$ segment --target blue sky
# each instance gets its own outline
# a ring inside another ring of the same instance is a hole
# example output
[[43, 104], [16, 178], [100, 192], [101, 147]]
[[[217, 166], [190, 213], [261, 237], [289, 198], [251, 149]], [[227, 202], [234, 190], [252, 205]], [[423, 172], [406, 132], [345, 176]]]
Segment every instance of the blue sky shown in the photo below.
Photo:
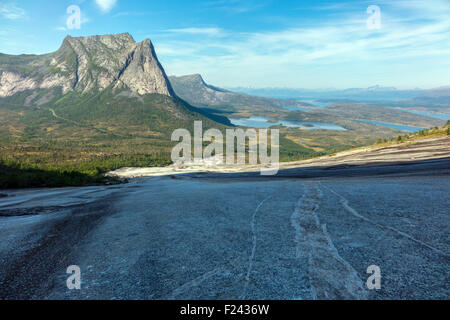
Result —
[[[334, 88], [367, 87], [375, 85], [390, 86], [401, 88], [428, 88], [450, 85], [450, 0], [375, 0], [371, 1], [271, 0], [144, 0], [52, 0], [0, 0], [0, 52], [10, 54], [33, 53], [39, 54], [55, 51], [66, 35], [79, 36], [128, 32], [139, 42], [149, 37], [154, 44], [159, 58], [169, 75], [201, 73], [207, 82], [219, 86], [318, 88]], [[66, 9], [71, 5], [77, 5], [81, 11], [81, 29], [68, 31], [66, 22], [69, 16]], [[380, 28], [369, 28], [366, 21], [373, 15], [366, 10], [372, 5], [378, 6], [381, 13]]]

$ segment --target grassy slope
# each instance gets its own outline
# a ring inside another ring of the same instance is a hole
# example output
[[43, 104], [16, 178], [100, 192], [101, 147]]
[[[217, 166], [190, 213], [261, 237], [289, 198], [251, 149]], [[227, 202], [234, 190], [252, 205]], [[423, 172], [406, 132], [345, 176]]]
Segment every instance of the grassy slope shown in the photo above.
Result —
[[[216, 122], [199, 113], [196, 109], [179, 100], [157, 94], [132, 98], [128, 97], [126, 92], [115, 92], [107, 90], [84, 95], [78, 94], [69, 94], [58, 100], [38, 107], [23, 107], [25, 95], [0, 100], [0, 162], [2, 166], [0, 173], [0, 188], [32, 186], [63, 186], [62, 177], [66, 177], [66, 185], [79, 185], [98, 182], [98, 175], [105, 171], [126, 166], [164, 166], [171, 163], [170, 154], [174, 144], [170, 140], [171, 133], [178, 128], [192, 129], [195, 120], [202, 120], [205, 129], [212, 127], [224, 129], [225, 125]], [[35, 178], [19, 178], [20, 174]]]
[[400, 135], [389, 140], [387, 139], [380, 139], [376, 142], [375, 146], [384, 146], [401, 143], [408, 142], [413, 142], [416, 140], [424, 138], [430, 138], [446, 136], [450, 136], [450, 120], [448, 120], [445, 126], [439, 127], [435, 127], [421, 130], [418, 132], [410, 134]]

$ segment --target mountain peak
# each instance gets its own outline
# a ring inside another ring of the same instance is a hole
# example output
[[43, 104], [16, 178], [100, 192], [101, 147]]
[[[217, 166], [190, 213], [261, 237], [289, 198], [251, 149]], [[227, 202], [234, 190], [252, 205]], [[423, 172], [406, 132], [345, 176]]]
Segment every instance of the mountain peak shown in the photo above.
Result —
[[[18, 68], [14, 67], [14, 63], [6, 66], [0, 64], [0, 96], [9, 96], [21, 91], [57, 87], [61, 87], [64, 94], [70, 91], [86, 92], [94, 89], [103, 90], [110, 86], [114, 88], [125, 88], [141, 95], [155, 93], [174, 97], [175, 94], [159, 61], [150, 38], [137, 44], [129, 33], [110, 35], [99, 35], [83, 37], [66, 36], [59, 50], [50, 54], [38, 56], [33, 60], [27, 61], [29, 65]], [[23, 72], [23, 70], [36, 70], [33, 72]]]
[[[205, 95], [215, 94], [218, 93], [220, 94], [229, 92], [227, 90], [216, 87], [208, 84], [204, 81], [203, 77], [199, 74], [192, 74], [188, 75], [178, 76], [173, 76], [169, 77], [171, 83], [175, 88], [176, 93], [178, 90], [183, 91], [187, 90], [192, 91], [204, 92]], [[186, 91], [182, 94], [187, 93]]]
[[379, 85], [375, 85], [375, 86], [368, 87], [367, 90], [372, 91], [393, 91], [398, 90], [394, 87], [384, 87]]
[[72, 35], [67, 35], [64, 40], [76, 39], [95, 40], [99, 41], [107, 39], [113, 39], [119, 41], [126, 41], [131, 43], [135, 43], [135, 41], [133, 37], [128, 32], [124, 33], [115, 34], [99, 35], [88, 36], [74, 37], [70, 36]]
[[178, 76], [172, 76], [170, 77], [180, 81], [195, 82], [206, 84], [201, 74], [196, 73], [198, 74], [193, 74]]
[[62, 48], [68, 46], [72, 46], [76, 43], [81, 43], [85, 47], [87, 51], [94, 50], [100, 45], [113, 50], [121, 50], [128, 47], [132, 46], [136, 43], [133, 37], [128, 33], [120, 33], [122, 34], [104, 35], [99, 35], [79, 37], [73, 37], [69, 35], [65, 37], [63, 41]]

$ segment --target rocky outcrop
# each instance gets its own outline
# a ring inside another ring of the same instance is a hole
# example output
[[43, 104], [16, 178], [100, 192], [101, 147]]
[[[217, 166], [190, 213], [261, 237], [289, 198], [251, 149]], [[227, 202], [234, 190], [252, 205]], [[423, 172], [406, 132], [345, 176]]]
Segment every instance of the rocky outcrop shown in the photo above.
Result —
[[33, 90], [40, 89], [60, 88], [63, 94], [73, 91], [84, 93], [95, 89], [101, 91], [109, 87], [116, 88], [125, 88], [140, 95], [155, 93], [174, 97], [175, 94], [162, 67], [157, 58], [153, 45], [149, 39], [137, 44], [128, 32], [123, 34], [85, 37], [76, 37], [67, 36], [58, 51], [44, 55], [24, 55], [18, 56], [0, 55], [0, 97], [12, 96], [20, 92], [30, 90], [30, 97], [34, 94]]
[[18, 92], [26, 90], [32, 90], [38, 87], [37, 81], [32, 78], [21, 75], [17, 73], [7, 71], [3, 72], [0, 71], [0, 97], [5, 96], [9, 96], [13, 95]]

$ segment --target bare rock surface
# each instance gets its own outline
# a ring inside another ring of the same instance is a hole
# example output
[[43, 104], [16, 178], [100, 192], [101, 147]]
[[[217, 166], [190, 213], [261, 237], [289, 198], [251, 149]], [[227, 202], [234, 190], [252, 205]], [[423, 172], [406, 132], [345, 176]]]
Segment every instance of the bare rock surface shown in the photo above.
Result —
[[[75, 188], [20, 190], [5, 190], [9, 197], [0, 199], [0, 299], [449, 299], [448, 272], [450, 265], [449, 221], [450, 157], [425, 159], [425, 154], [433, 155], [431, 144], [447, 141], [437, 141], [388, 149], [382, 163], [338, 166], [318, 171], [312, 166], [305, 168], [314, 173], [311, 177], [303, 177], [305, 171], [280, 170], [281, 180], [276, 178], [254, 179], [259, 175], [242, 173], [181, 175], [179, 180], [168, 177], [137, 178], [124, 185]], [[81, 290], [68, 290], [66, 283], [69, 276], [66, 271], [72, 264], [81, 268]], [[368, 266], [379, 266], [381, 273], [381, 289], [372, 291], [367, 285]], [[411, 153], [412, 149], [423, 158], [407, 163], [394, 160]], [[340, 155], [361, 160], [363, 153]]]

